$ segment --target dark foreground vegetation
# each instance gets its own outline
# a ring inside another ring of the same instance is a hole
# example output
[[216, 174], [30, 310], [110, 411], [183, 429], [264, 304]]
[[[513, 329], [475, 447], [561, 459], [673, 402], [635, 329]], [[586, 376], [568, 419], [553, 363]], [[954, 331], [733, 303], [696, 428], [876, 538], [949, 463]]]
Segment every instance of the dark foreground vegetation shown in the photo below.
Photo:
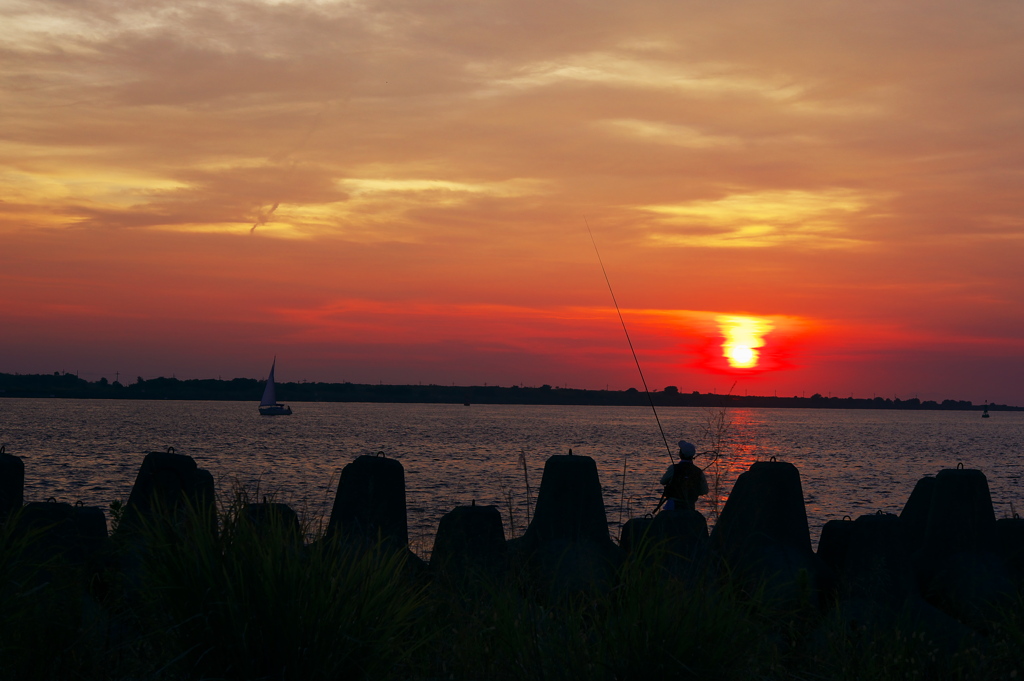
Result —
[[533, 515], [523, 536], [506, 541], [496, 507], [460, 506], [441, 519], [429, 564], [408, 551], [404, 472], [398, 460], [363, 455], [344, 467], [328, 527], [304, 527], [290, 507], [239, 490], [217, 507], [212, 476], [188, 457], [167, 451], [147, 454], [127, 503], [111, 503], [112, 533], [101, 509], [49, 502], [23, 503], [24, 462], [0, 451], [0, 680], [84, 680], [477, 680], [763, 679], [767, 680], [1014, 679], [1024, 673], [1024, 529], [1017, 518], [996, 521], [981, 471], [949, 470], [919, 481], [901, 516], [876, 514], [826, 524], [816, 555], [811, 550], [798, 472], [790, 463], [760, 461], [740, 476], [709, 537], [704, 516], [694, 510], [674, 510], [628, 521], [619, 544], [610, 541], [596, 466], [590, 457], [557, 455], [548, 459]]
[[[626, 390], [587, 390], [545, 385], [538, 387], [510, 386], [381, 385], [348, 383], [277, 383], [277, 398], [283, 402], [346, 402], [487, 404], [648, 406], [652, 400], [657, 406], [786, 408], [934, 410], [1017, 411], [1024, 407], [994, 404], [976, 405], [970, 401], [947, 399], [941, 401], [876, 397], [872, 398], [837, 397], [815, 394], [808, 397], [750, 396], [680, 391], [675, 385], [648, 394], [633, 388]], [[240, 378], [228, 380], [211, 379], [141, 378], [126, 384], [104, 378], [91, 383], [70, 373], [57, 372], [53, 374], [0, 374], [0, 397], [46, 397], [96, 399], [152, 399], [258, 401], [263, 391], [263, 380]]]
[[110, 546], [85, 558], [39, 542], [39, 533], [18, 533], [16, 517], [3, 525], [0, 567], [0, 679], [86, 679], [272, 679], [304, 681], [342, 679], [718, 679], [1012, 679], [1024, 672], [1024, 605], [1019, 598], [994, 611], [982, 631], [955, 643], [933, 639], [895, 618], [888, 623], [860, 626], [809, 599], [775, 601], [762, 589], [742, 589], [728, 582], [682, 579], [665, 574], [665, 546], [650, 542], [634, 552], [604, 588], [552, 594], [524, 574], [459, 573], [455, 579], [417, 563], [410, 554], [382, 544], [356, 547], [320, 540], [304, 544], [289, 524], [275, 521], [260, 525], [245, 520], [243, 494], [215, 520], [195, 511], [147, 523], [130, 533], [116, 532]]

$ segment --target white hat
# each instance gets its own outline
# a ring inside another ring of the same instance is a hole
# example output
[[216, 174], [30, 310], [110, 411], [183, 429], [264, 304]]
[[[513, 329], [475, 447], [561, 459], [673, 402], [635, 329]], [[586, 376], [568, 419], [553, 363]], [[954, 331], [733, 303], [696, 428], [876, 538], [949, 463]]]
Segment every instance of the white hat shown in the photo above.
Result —
[[679, 453], [681, 458], [686, 459], [692, 459], [696, 454], [696, 446], [686, 440], [679, 440]]

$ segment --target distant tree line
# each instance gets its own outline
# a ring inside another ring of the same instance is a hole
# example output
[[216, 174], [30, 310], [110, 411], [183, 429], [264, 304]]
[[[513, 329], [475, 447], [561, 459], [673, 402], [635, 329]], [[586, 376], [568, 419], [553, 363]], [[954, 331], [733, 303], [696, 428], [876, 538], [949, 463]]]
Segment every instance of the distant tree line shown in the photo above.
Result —
[[[680, 391], [675, 385], [647, 394], [634, 388], [623, 390], [589, 390], [550, 386], [531, 387], [412, 385], [303, 382], [277, 384], [277, 395], [280, 402], [355, 402], [574, 405], [645, 406], [653, 402], [657, 406], [866, 409], [939, 410], [1016, 411], [1024, 408], [999, 404], [975, 405], [971, 401], [947, 399], [943, 401], [889, 398], [825, 397], [817, 393], [809, 397], [746, 396]], [[228, 380], [213, 379], [141, 378], [127, 384], [102, 378], [92, 383], [70, 373], [56, 372], [52, 374], [0, 374], [0, 397], [45, 397], [95, 399], [147, 399], [259, 401], [265, 382], [256, 379], [236, 378]]]

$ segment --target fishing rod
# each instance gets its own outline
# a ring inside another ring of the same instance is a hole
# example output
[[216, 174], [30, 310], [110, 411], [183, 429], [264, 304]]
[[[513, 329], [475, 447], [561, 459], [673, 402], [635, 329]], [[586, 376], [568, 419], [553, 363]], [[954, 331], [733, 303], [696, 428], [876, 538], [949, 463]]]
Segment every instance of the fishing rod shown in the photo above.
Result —
[[649, 390], [640, 364], [618, 304], [609, 278], [587, 218], [584, 216], [585, 223], [593, 245], [614, 305], [643, 385], [668, 454], [670, 461], [674, 463], [674, 457], [656, 410], [652, 396]]

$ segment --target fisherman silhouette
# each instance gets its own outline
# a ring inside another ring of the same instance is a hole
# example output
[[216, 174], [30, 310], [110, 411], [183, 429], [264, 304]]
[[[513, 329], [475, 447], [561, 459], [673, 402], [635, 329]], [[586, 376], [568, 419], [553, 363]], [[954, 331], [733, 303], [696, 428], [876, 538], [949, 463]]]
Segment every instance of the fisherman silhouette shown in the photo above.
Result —
[[661, 484], [665, 486], [664, 496], [667, 500], [665, 504], [665, 510], [680, 510], [684, 509], [695, 510], [695, 503], [698, 497], [708, 493], [708, 485], [704, 472], [692, 462], [697, 450], [693, 444], [684, 440], [679, 440], [679, 463], [671, 464], [661, 479]]

